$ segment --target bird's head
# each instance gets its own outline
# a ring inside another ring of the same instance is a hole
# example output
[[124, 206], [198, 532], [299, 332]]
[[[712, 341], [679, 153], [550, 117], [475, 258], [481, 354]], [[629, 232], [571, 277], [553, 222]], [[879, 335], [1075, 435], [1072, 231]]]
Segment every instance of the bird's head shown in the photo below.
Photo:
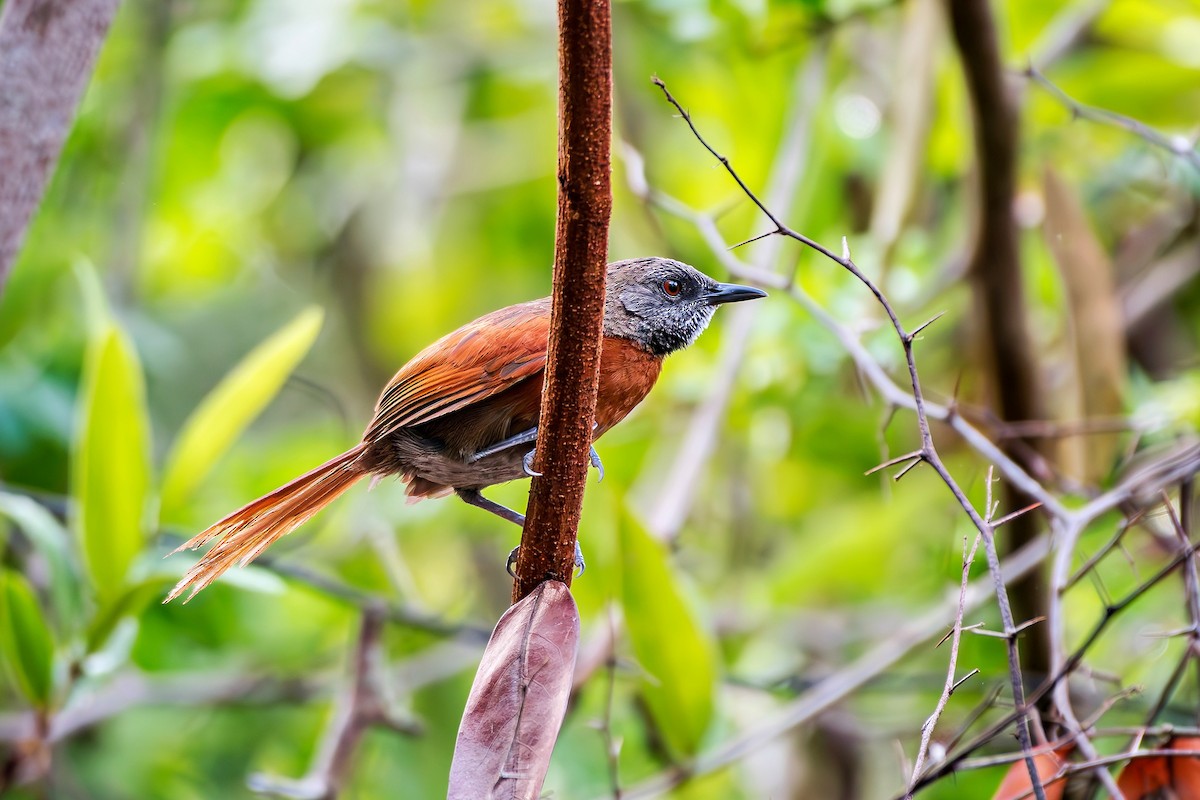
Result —
[[748, 286], [720, 283], [685, 263], [658, 257], [648, 257], [611, 263], [607, 268], [604, 331], [606, 335], [634, 340], [656, 355], [663, 356], [690, 345], [707, 326], [717, 306], [721, 304], [765, 297], [765, 292]]

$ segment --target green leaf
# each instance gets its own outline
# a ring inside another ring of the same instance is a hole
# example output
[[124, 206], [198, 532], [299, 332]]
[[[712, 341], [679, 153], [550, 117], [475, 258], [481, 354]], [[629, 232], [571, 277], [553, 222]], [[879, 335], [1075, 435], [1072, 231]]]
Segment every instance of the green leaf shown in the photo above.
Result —
[[17, 688], [33, 705], [44, 709], [49, 705], [53, 687], [53, 664], [54, 646], [53, 639], [32, 588], [23, 576], [10, 570], [4, 570], [0, 575], [0, 651]]
[[319, 308], [310, 307], [248, 354], [203, 400], [185, 423], [166, 463], [163, 487], [163, 513], [166, 517], [181, 507], [214, 466], [253, 420], [277, 394], [290, 374], [308, 352], [321, 328], [324, 313]]
[[75, 527], [81, 543], [84, 565], [100, 598], [110, 598], [122, 592], [130, 565], [143, 546], [145, 515], [150, 479], [148, 414], [140, 365], [132, 345], [116, 325], [110, 324], [101, 329], [88, 348], [79, 427], [72, 459], [72, 493]]
[[118, 625], [125, 618], [139, 616], [152, 601], [159, 600], [175, 581], [160, 575], [156, 575], [128, 586], [125, 590], [109, 599], [94, 615], [87, 629], [85, 641], [86, 653], [91, 654], [103, 648]]
[[80, 590], [80, 578], [73, 558], [68, 532], [49, 511], [31, 498], [0, 492], [0, 516], [6, 517], [19, 527], [47, 565], [50, 579], [50, 595], [59, 629], [67, 630], [81, 621], [83, 614], [83, 602]]
[[680, 756], [690, 756], [696, 753], [712, 719], [717, 670], [715, 647], [687, 603], [668, 561], [665, 548], [632, 519], [627, 518], [621, 529], [623, 602], [626, 623], [635, 655], [645, 674], [642, 689], [651, 713], [668, 744]]

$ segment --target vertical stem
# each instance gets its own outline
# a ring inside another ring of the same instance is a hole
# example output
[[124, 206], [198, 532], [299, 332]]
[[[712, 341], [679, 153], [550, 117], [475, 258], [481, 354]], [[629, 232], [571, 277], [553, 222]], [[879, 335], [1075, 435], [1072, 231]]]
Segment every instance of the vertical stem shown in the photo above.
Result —
[[518, 601], [547, 578], [570, 583], [595, 410], [605, 295], [608, 229], [612, 203], [610, 172], [612, 82], [611, 9], [609, 0], [559, 0], [559, 107], [558, 208], [550, 340], [540, 418], [535, 469], [543, 475], [533, 479], [528, 510], [517, 565], [512, 602]]

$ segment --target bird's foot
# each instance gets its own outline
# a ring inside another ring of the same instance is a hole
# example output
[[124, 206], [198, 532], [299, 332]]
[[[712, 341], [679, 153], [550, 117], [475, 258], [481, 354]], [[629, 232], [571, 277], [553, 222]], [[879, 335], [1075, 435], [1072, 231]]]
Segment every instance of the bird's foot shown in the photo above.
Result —
[[[578, 571], [578, 576], [582, 576], [586, 569], [586, 565], [579, 541], [576, 539], [575, 546], [574, 566]], [[517, 547], [512, 549], [506, 562], [506, 571], [508, 575], [514, 579], [518, 578], [514, 568], [518, 558], [520, 548]]]
[[531, 477], [540, 477], [543, 473], [534, 470], [532, 466], [536, 451], [536, 449], [528, 452], [524, 457], [522, 463], [524, 473]]
[[[533, 466], [536, 450], [532, 450], [525, 455], [522, 462], [524, 473], [531, 477], [540, 477], [543, 473], [534, 470]], [[589, 447], [589, 461], [592, 467], [598, 470], [598, 482], [603, 480], [605, 473], [603, 464], [597, 452], [594, 447]]]
[[603, 480], [605, 473], [603, 463], [593, 445], [589, 449], [589, 458], [591, 466], [598, 470], [598, 477], [597, 481], [600, 482]]

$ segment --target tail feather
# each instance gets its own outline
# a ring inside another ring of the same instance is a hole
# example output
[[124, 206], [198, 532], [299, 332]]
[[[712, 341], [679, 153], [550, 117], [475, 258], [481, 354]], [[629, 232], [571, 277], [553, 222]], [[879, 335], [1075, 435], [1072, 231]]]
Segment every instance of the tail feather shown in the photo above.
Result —
[[271, 544], [312, 517], [367, 473], [359, 460], [365, 446], [361, 445], [353, 448], [225, 517], [172, 552], [199, 547], [215, 539], [219, 540], [187, 573], [171, 591], [164, 602], [169, 602], [190, 587], [188, 600], [235, 564], [244, 567]]

